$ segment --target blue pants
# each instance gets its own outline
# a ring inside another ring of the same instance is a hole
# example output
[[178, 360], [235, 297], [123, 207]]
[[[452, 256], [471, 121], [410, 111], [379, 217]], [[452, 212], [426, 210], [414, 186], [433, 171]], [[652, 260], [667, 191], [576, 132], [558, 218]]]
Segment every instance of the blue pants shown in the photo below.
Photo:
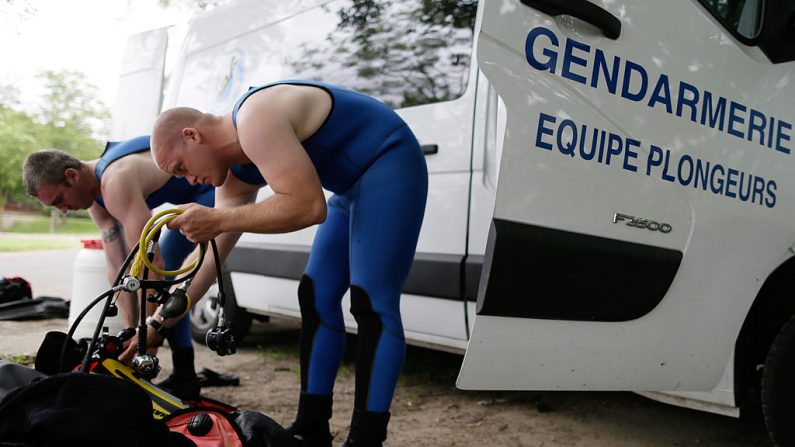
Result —
[[[180, 268], [189, 254], [195, 249], [196, 245], [190, 241], [177, 231], [168, 230], [159, 240], [160, 248], [164, 263], [164, 270], [176, 270]], [[172, 346], [172, 348], [188, 348], [192, 347], [192, 341], [190, 329], [190, 322], [189, 315], [187, 314], [171, 329], [172, 339], [176, 346]], [[191, 201], [205, 206], [214, 207], [214, 189], [209, 189], [203, 193], [193, 196]], [[190, 297], [197, 300], [202, 297]]]
[[348, 191], [329, 198], [327, 218], [317, 231], [304, 277], [298, 289], [302, 315], [301, 362], [302, 391], [312, 394], [330, 395], [343, 354], [346, 336], [341, 305], [342, 298], [347, 289], [351, 288], [351, 311], [357, 322], [359, 336], [357, 345], [355, 408], [363, 411], [388, 412], [405, 356], [405, 341], [400, 312], [400, 297], [402, 288], [412, 263], [425, 208], [428, 184], [427, 169], [421, 148], [407, 126], [387, 137], [378, 157]]

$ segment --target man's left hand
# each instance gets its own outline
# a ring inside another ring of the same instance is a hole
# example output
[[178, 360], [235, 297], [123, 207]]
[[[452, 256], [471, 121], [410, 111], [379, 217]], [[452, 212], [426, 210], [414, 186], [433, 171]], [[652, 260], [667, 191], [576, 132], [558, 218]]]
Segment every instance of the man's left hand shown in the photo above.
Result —
[[189, 203], [179, 207], [184, 212], [167, 224], [168, 229], [177, 229], [190, 241], [196, 243], [201, 243], [206, 242], [216, 237], [222, 232], [218, 220], [218, 210], [193, 203]]

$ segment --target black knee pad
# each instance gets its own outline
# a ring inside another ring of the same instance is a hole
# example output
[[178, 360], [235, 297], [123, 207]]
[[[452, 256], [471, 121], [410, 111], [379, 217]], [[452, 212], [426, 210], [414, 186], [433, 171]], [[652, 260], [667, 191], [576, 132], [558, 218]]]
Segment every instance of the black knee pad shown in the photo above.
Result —
[[351, 286], [351, 312], [355, 319], [358, 327], [355, 387], [355, 397], [354, 408], [361, 410], [366, 410], [367, 400], [374, 356], [383, 328], [383, 324], [379, 315], [374, 311], [370, 297], [365, 290], [357, 286]]
[[300, 355], [301, 389], [306, 391], [307, 387], [309, 362], [316, 333], [321, 321], [315, 304], [316, 299], [314, 282], [311, 277], [305, 274], [300, 281], [298, 289], [298, 295], [299, 303], [302, 319], [300, 341]]

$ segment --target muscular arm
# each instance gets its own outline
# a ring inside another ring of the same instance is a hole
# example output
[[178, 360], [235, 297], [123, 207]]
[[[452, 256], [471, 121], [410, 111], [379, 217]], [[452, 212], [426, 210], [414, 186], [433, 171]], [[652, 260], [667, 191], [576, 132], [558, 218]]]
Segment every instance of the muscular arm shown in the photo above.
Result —
[[247, 108], [238, 115], [238, 136], [243, 153], [254, 163], [271, 188], [274, 194], [261, 202], [234, 206], [220, 207], [202, 214], [189, 210], [173, 222], [193, 241], [205, 241], [225, 232], [281, 233], [294, 231], [323, 222], [326, 214], [326, 203], [319, 177], [312, 162], [299, 140], [297, 129], [300, 125], [300, 117], [303, 111], [300, 102], [289, 96], [253, 97], [247, 103]]
[[[137, 243], [144, 227], [151, 216], [151, 212], [146, 204], [140, 183], [126, 175], [119, 175], [105, 182], [108, 193], [104, 194], [107, 209], [123, 227], [123, 239], [126, 243], [128, 250], [133, 248]], [[120, 297], [119, 301], [124, 302], [123, 307], [136, 311], [138, 307], [133, 295], [126, 293]], [[157, 251], [153, 264], [162, 268], [163, 264], [162, 258]], [[147, 314], [152, 314], [155, 305], [147, 303]], [[157, 280], [161, 277], [150, 271], [148, 277]], [[130, 320], [137, 321], [137, 316], [132, 316]], [[126, 249], [122, 261], [128, 252]]]
[[[224, 185], [215, 189], [215, 207], [220, 208], [226, 208], [242, 206], [256, 199], [257, 188], [242, 182], [230, 173]], [[201, 267], [194, 277], [188, 290], [188, 294], [193, 301], [192, 305], [205, 294], [216, 278], [216, 268], [211, 245], [208, 244], [205, 258]], [[215, 237], [222, 265], [241, 235], [241, 232], [225, 232]], [[193, 204], [182, 206], [187, 209], [196, 208], [211, 212], [217, 210], [206, 208]], [[165, 326], [170, 327], [177, 323], [176, 319], [163, 322]], [[195, 259], [195, 255], [186, 260], [185, 265], [191, 263]]]
[[[128, 248], [122, 233], [122, 225], [104, 208], [95, 202], [88, 210], [90, 216], [100, 230], [103, 243], [103, 250], [105, 254], [107, 270], [108, 282], [112, 285], [119, 271], [128, 252]], [[128, 327], [134, 326], [137, 307], [135, 301], [128, 299], [123, 299], [118, 302], [125, 325]]]

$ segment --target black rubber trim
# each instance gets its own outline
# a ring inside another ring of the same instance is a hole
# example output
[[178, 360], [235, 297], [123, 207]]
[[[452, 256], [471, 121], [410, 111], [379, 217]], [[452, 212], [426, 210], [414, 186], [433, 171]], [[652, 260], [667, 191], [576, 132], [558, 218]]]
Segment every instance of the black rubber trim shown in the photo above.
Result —
[[621, 31], [621, 23], [619, 19], [608, 11], [595, 4], [587, 0], [520, 0], [522, 4], [552, 16], [567, 15], [580, 19], [600, 29], [606, 37], [616, 40], [620, 37]]
[[[254, 243], [239, 243], [232, 251], [225, 264], [225, 271], [238, 272], [290, 279], [300, 280], [304, 272], [309, 256], [310, 247], [301, 245], [266, 244]], [[426, 253], [417, 253], [403, 289], [404, 293], [427, 296], [438, 298], [462, 301], [462, 270], [461, 266], [464, 261], [464, 255]], [[466, 270], [468, 279], [466, 287], [468, 291], [472, 290], [472, 294], [466, 293], [470, 301], [476, 298], [477, 283], [480, 277], [479, 267], [467, 265]], [[473, 271], [473, 277], [469, 277], [469, 271]]]
[[488, 250], [493, 255], [484, 267], [476, 314], [495, 316], [523, 318], [612, 322], [633, 320], [647, 314], [659, 304], [667, 292], [678, 270], [682, 257], [680, 251], [495, 219], [490, 228]]

